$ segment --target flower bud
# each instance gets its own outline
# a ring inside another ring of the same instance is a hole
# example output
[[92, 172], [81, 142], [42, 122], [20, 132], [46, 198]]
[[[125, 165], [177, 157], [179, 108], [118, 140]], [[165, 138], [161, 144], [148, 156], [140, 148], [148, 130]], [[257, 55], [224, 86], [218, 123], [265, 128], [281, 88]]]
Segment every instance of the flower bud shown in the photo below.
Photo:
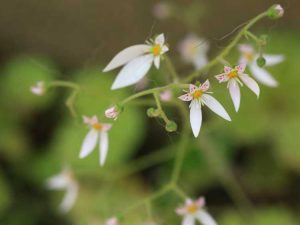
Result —
[[105, 111], [105, 115], [108, 119], [109, 118], [116, 120], [121, 112], [122, 112], [122, 107], [117, 105], [114, 106], [109, 108]]
[[150, 117], [156, 117], [160, 116], [160, 111], [158, 109], [150, 108], [148, 109], [147, 110], [147, 116]]
[[256, 61], [256, 62], [259, 67], [264, 67], [266, 63], [266, 61], [264, 57], [263, 56], [259, 56]]
[[167, 102], [171, 100], [172, 98], [172, 92], [170, 90], [166, 90], [160, 93], [160, 99], [165, 102]]
[[166, 125], [165, 127], [166, 131], [171, 132], [173, 132], [177, 130], [177, 124], [173, 121], [169, 121]]
[[38, 96], [43, 96], [45, 94], [46, 90], [45, 83], [42, 81], [38, 81], [35, 86], [31, 86], [30, 89], [32, 93]]
[[271, 6], [268, 11], [268, 14], [269, 18], [273, 19], [277, 19], [283, 16], [284, 14], [284, 10], [281, 5], [278, 4], [274, 4], [276, 5]]

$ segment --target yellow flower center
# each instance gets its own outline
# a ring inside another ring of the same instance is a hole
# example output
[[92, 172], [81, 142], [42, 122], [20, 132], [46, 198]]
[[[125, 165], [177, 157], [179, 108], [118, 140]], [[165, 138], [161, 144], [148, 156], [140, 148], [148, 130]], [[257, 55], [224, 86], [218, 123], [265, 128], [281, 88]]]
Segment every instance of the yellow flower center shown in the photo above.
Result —
[[158, 44], [157, 44], [153, 46], [152, 51], [153, 55], [155, 56], [159, 56], [161, 52], [161, 46]]
[[102, 124], [98, 123], [96, 123], [92, 125], [93, 128], [97, 130], [101, 130], [102, 128]]
[[249, 61], [253, 61], [254, 59], [254, 54], [250, 52], [246, 52], [245, 54], [244, 52], [244, 57]]
[[193, 214], [197, 212], [198, 210], [198, 206], [194, 203], [193, 203], [187, 207], [187, 209], [188, 213]]
[[194, 91], [192, 95], [194, 99], [199, 99], [203, 94], [204, 93], [200, 90], [195, 90], [197, 91]]
[[237, 70], [233, 70], [229, 72], [228, 75], [229, 78], [234, 78], [238, 76], [238, 74]]

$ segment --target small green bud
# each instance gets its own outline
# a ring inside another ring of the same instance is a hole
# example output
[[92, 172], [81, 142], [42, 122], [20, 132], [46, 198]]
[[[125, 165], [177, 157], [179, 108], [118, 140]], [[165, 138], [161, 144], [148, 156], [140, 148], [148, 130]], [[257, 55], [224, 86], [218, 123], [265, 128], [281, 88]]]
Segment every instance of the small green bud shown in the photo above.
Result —
[[166, 125], [165, 127], [166, 131], [171, 132], [175, 132], [177, 129], [177, 124], [173, 121], [169, 121]]
[[147, 109], [147, 116], [153, 118], [151, 117], [156, 117], [160, 116], [160, 111], [157, 109], [155, 109], [151, 107], [152, 108]]
[[276, 4], [272, 6], [271, 6], [268, 11], [269, 12], [267, 12], [270, 19], [277, 19], [283, 16], [284, 12], [284, 10], [281, 5], [277, 4]]
[[202, 85], [201, 84], [201, 82], [200, 81], [196, 81], [195, 85], [198, 86]]
[[264, 57], [263, 56], [259, 56], [256, 61], [256, 62], [259, 67], [264, 67], [266, 63], [266, 61]]

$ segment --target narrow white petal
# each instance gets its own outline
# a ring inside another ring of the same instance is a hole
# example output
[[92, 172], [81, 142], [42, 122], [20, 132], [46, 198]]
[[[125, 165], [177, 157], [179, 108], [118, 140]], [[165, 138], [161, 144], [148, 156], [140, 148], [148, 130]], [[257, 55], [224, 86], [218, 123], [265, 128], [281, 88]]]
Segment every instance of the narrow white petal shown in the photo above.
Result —
[[190, 109], [190, 122], [193, 133], [195, 137], [198, 137], [202, 123], [202, 117], [201, 104], [197, 101], [195, 100], [191, 102]]
[[182, 225], [194, 225], [195, 223], [195, 218], [192, 216], [186, 215], [188, 216], [184, 216], [182, 223]]
[[147, 54], [134, 59], [124, 66], [117, 76], [113, 84], [111, 89], [113, 90], [131, 85], [136, 83], [142, 79], [146, 74], [149, 70], [151, 66], [154, 59], [152, 55], [148, 54]]
[[149, 51], [150, 47], [150, 46], [143, 44], [139, 44], [141, 45], [134, 45], [127, 48], [126, 48], [117, 54], [104, 69], [103, 72], [106, 72], [114, 69], [127, 63], [135, 58], [144, 54]]
[[158, 44], [163, 45], [165, 41], [165, 38], [163, 33], [159, 35], [155, 38], [155, 43]]
[[66, 187], [68, 183], [68, 181], [64, 175], [64, 174], [60, 173], [62, 174], [59, 174], [55, 176], [51, 177], [48, 179], [46, 184], [48, 189], [62, 189]]
[[231, 121], [231, 119], [230, 117], [224, 108], [215, 98], [210, 95], [206, 94], [203, 94], [202, 100], [207, 107], [209, 108], [218, 115], [226, 120]]
[[99, 151], [100, 149], [99, 157], [100, 157], [99, 161], [101, 166], [103, 166], [105, 162], [107, 155], [109, 142], [108, 139], [108, 133], [106, 132], [101, 132], [100, 135], [100, 146], [98, 147], [100, 147]]
[[160, 57], [158, 56], [157, 55], [154, 59], [154, 64], [157, 69], [159, 69], [160, 63]]
[[196, 69], [200, 69], [204, 67], [208, 62], [208, 58], [206, 54], [201, 52], [202, 53], [200, 53], [194, 57], [193, 62], [194, 65]]
[[202, 210], [200, 211], [196, 214], [196, 217], [202, 225], [217, 225], [217, 224], [213, 218], [212, 218], [210, 214], [205, 211]]
[[263, 57], [265, 58], [266, 62], [266, 66], [272, 66], [280, 63], [286, 58], [282, 55], [278, 55], [264, 54]]
[[274, 79], [270, 73], [264, 69], [256, 65], [256, 63], [251, 63], [251, 65], [249, 67], [251, 71], [253, 76], [261, 83], [265, 85], [270, 87], [274, 87], [278, 86], [278, 82]]
[[65, 213], [69, 212], [71, 210], [75, 203], [77, 198], [78, 192], [78, 187], [77, 183], [73, 182], [75, 183], [70, 184], [68, 188], [67, 187], [66, 192], [62, 201], [59, 207], [62, 212]]
[[240, 105], [240, 88], [238, 83], [233, 79], [231, 79], [228, 84], [229, 91], [234, 105], [235, 111], [238, 112]]
[[91, 129], [86, 136], [83, 142], [80, 153], [79, 158], [83, 158], [90, 154], [96, 146], [99, 135], [99, 132], [97, 130], [93, 129]]
[[259, 97], [260, 89], [256, 81], [247, 75], [245, 74], [241, 74], [243, 75], [240, 75], [241, 80], [245, 83], [245, 85], [257, 95], [257, 97]]

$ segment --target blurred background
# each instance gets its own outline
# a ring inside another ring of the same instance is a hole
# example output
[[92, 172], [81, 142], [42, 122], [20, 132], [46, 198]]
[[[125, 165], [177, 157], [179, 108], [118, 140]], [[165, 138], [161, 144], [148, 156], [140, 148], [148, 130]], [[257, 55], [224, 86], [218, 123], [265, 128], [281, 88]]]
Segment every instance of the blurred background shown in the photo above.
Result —
[[[43, 97], [34, 96], [28, 89], [38, 81], [67, 80], [79, 83], [81, 91], [75, 103], [76, 110], [81, 114], [90, 115], [97, 114], [104, 120], [103, 112], [106, 108], [131, 94], [137, 88], [126, 88], [112, 93], [109, 88], [117, 72], [104, 74], [100, 71], [118, 51], [128, 46], [143, 42], [154, 35], [163, 32], [171, 49], [169, 53], [180, 74], [187, 74], [193, 71], [193, 67], [182, 63], [177, 50], [178, 43], [189, 33], [194, 33], [209, 40], [211, 57], [224, 48], [234, 34], [222, 39], [238, 26], [276, 3], [282, 4], [285, 9], [285, 16], [279, 20], [263, 20], [251, 30], [256, 34], [269, 36], [265, 52], [285, 55], [286, 61], [269, 69], [281, 85], [275, 89], [262, 86], [259, 102], [248, 90], [243, 89], [240, 113], [235, 113], [227, 93], [214, 82], [215, 94], [226, 107], [233, 119], [233, 123], [227, 123], [206, 111], [201, 136], [207, 136], [214, 145], [205, 150], [191, 143], [186, 155], [179, 185], [193, 197], [204, 195], [207, 199], [209, 211], [221, 225], [233, 225], [246, 224], [228, 189], [228, 181], [220, 174], [218, 166], [226, 164], [234, 177], [253, 205], [250, 224], [257, 225], [300, 225], [300, 106], [299, 102], [300, 14], [300, 2], [295, 0], [276, 1], [270, 0], [201, 0], [185, 0], [163, 1], [168, 5], [167, 14], [157, 15], [157, 4], [162, 1], [138, 0], [53, 0], [49, 1], [29, 0], [0, 0], [0, 104], [0, 225], [67, 225], [100, 224], [107, 218], [125, 209], [161, 186], [168, 181], [172, 168], [179, 132], [175, 134], [166, 133], [161, 122], [147, 117], [145, 113], [147, 108], [130, 105], [114, 125], [110, 133], [111, 144], [106, 167], [98, 167], [98, 151], [83, 160], [78, 159], [81, 143], [87, 131], [86, 127], [72, 117], [65, 105], [65, 101], [70, 94], [70, 90], [61, 88], [53, 89]], [[46, 179], [60, 172], [64, 165], [70, 165], [80, 184], [80, 192], [74, 208], [67, 214], [58, 212], [58, 206], [63, 196], [63, 192], [50, 191], [45, 188]], [[180, 218], [173, 212], [181, 200], [170, 194], [155, 202], [154, 216], [158, 224], [180, 224]], [[125, 215], [124, 224], [144, 224], [146, 211], [142, 207]], [[147, 163], [139, 160], [147, 155], [166, 149], [153, 167], [145, 168]], [[159, 84], [165, 73], [153, 69], [147, 77], [149, 87]], [[181, 127], [179, 114], [171, 108], [167, 112]], [[233, 63], [237, 61], [238, 53], [235, 49], [227, 60]], [[216, 74], [223, 70], [221, 65], [209, 73]]]

